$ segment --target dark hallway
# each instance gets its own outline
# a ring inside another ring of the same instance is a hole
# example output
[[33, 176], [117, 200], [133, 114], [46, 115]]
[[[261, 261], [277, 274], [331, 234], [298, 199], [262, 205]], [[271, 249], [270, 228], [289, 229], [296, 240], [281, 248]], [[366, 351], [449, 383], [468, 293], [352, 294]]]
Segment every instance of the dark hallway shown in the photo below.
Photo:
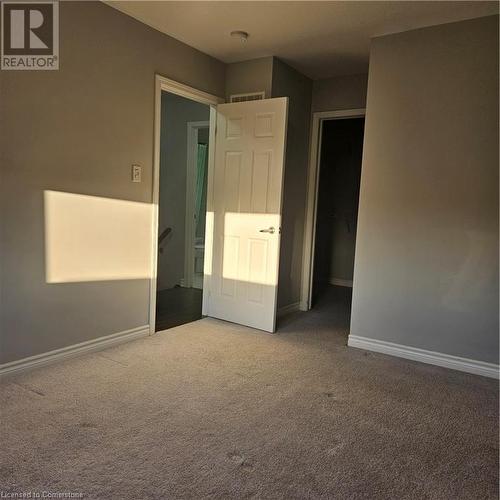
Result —
[[364, 118], [325, 120], [322, 127], [320, 166], [320, 175], [318, 189], [314, 266], [313, 289], [313, 308], [323, 293], [327, 293], [328, 288], [332, 285], [352, 288], [359, 194], [363, 140]]

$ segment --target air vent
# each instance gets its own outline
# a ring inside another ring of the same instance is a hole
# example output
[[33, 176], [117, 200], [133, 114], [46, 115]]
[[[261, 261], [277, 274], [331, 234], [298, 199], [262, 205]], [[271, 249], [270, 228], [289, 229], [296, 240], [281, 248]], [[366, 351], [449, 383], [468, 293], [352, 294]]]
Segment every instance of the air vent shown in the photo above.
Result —
[[242, 94], [234, 94], [230, 96], [230, 101], [231, 103], [242, 102], [248, 101], [261, 100], [265, 98], [265, 93], [266, 92], [263, 91], [259, 92], [250, 93]]

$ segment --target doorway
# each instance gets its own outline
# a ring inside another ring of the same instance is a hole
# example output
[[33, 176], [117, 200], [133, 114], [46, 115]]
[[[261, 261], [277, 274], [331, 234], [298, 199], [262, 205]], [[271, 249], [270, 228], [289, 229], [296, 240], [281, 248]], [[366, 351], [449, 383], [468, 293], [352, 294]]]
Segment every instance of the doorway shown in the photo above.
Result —
[[319, 303], [334, 301], [343, 301], [350, 305], [353, 283], [354, 261], [362, 156], [364, 121], [363, 117], [332, 120], [325, 120], [322, 125], [320, 159], [320, 170], [318, 183], [312, 295], [312, 307]]
[[[150, 333], [208, 316], [272, 332], [275, 330], [281, 224], [281, 205], [286, 139], [288, 98], [279, 98], [223, 104], [223, 99], [156, 75], [155, 160], [153, 183], [152, 277], [150, 291]], [[204, 117], [193, 112], [181, 121], [182, 112], [175, 105], [204, 111]], [[176, 154], [178, 143], [184, 143], [185, 159]], [[208, 118], [208, 144], [205, 144]], [[188, 181], [189, 167], [193, 173]], [[178, 176], [177, 181], [172, 181], [172, 176]], [[203, 265], [203, 282], [200, 271]]]
[[302, 300], [305, 309], [327, 310], [333, 307], [345, 309], [349, 315], [352, 292], [357, 222], [364, 129], [364, 109], [315, 113], [313, 120], [313, 144], [317, 145], [312, 150], [309, 177], [309, 197], [306, 230], [306, 237]]
[[160, 164], [160, 178], [158, 212], [158, 222], [159, 232], [157, 264], [156, 322], [155, 330], [160, 331], [201, 318], [202, 306], [204, 240], [208, 160], [208, 137], [210, 106], [162, 90], [161, 101]]
[[213, 135], [214, 107], [220, 99], [161, 77], [157, 77], [156, 110], [156, 133], [154, 191], [154, 202], [156, 208], [153, 233], [155, 251], [154, 274], [156, 279], [152, 280], [151, 291], [150, 325], [152, 333], [200, 319], [202, 314], [205, 244], [205, 225], [207, 201], [207, 191]]
[[203, 290], [205, 243], [206, 215], [208, 174], [209, 142], [209, 120], [187, 122], [187, 147], [186, 156], [187, 160], [186, 183], [185, 241], [184, 276], [181, 282], [183, 287]]

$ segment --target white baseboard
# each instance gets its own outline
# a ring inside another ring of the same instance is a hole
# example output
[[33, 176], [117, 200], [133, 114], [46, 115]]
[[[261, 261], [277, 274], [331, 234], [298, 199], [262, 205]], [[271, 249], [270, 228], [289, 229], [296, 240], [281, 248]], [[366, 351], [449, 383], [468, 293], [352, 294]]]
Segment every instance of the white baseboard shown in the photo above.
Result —
[[353, 288], [353, 280], [349, 280], [340, 278], [331, 277], [330, 276], [329, 281], [330, 284], [340, 286]]
[[301, 310], [301, 306], [300, 302], [296, 302], [296, 303], [289, 304], [278, 309], [277, 314], [278, 317], [282, 317], [297, 311]]
[[143, 326], [76, 344], [37, 355], [7, 363], [0, 365], [0, 377], [16, 374], [63, 360], [103, 349], [130, 341], [150, 334], [150, 328], [148, 324]]
[[377, 352], [403, 358], [452, 369], [474, 374], [499, 379], [499, 365], [450, 355], [446, 354], [402, 345], [384, 341], [367, 338], [354, 335], [349, 335], [348, 342], [348, 346]]

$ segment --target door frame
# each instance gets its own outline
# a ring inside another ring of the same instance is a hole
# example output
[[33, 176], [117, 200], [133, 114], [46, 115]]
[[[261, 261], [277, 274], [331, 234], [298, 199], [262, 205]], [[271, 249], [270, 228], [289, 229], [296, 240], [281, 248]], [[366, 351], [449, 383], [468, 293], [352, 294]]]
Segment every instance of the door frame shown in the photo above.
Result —
[[306, 213], [304, 228], [304, 240], [302, 264], [302, 272], [300, 306], [301, 310], [307, 311], [311, 309], [314, 263], [314, 257], [316, 230], [317, 205], [320, 171], [321, 149], [323, 122], [332, 120], [365, 117], [366, 112], [365, 108], [350, 109], [330, 111], [314, 112], [312, 118], [312, 125], [310, 155], [308, 170]]
[[[152, 237], [151, 246], [151, 272], [149, 302], [149, 331], [151, 335], [155, 333], [157, 283], [158, 249], [159, 195], [160, 177], [161, 108], [161, 93], [164, 91], [210, 106], [210, 128], [209, 151], [214, 149], [215, 143], [215, 132], [214, 127], [215, 107], [219, 104], [223, 103], [224, 99], [170, 79], [155, 73], [155, 101], [154, 124], [154, 154], [153, 163], [152, 224], [151, 233]], [[210, 178], [213, 167], [213, 163], [209, 160], [208, 170], [207, 174]]]
[[185, 251], [183, 287], [192, 287], [194, 274], [194, 253], [195, 231], [194, 211], [195, 207], [195, 196], [194, 198], [196, 184], [197, 162], [197, 149], [199, 129], [210, 128], [210, 121], [193, 121], [187, 123], [187, 153], [186, 190], [186, 206], [185, 229]]

